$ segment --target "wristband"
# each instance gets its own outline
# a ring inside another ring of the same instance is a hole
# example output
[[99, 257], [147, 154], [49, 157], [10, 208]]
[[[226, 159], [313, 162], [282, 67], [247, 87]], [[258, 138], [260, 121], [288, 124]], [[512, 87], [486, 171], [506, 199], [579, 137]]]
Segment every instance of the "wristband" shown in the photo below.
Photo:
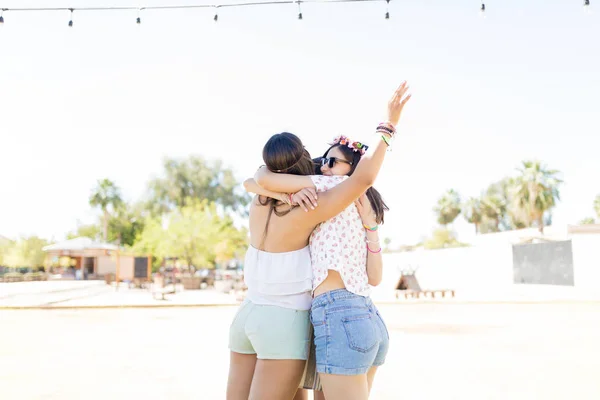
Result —
[[378, 225], [376, 225], [373, 227], [368, 227], [367, 225], [363, 224], [364, 228], [370, 231], [377, 231], [378, 227]]

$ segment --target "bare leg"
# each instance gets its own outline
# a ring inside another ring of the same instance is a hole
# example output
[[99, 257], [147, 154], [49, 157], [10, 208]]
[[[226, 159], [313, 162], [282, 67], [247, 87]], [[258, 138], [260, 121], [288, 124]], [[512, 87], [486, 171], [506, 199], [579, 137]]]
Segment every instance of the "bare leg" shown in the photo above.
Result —
[[322, 391], [316, 391], [315, 389], [314, 394], [314, 400], [326, 400], [325, 397], [324, 392]]
[[257, 361], [249, 397], [248, 400], [289, 400], [293, 399], [296, 393], [303, 374], [306, 362], [305, 360], [265, 360], [259, 359]]
[[307, 400], [309, 399], [308, 395], [309, 395], [308, 390], [300, 389], [298, 389], [294, 398], [292, 399], [295, 400]]
[[369, 396], [371, 391], [375, 375], [377, 371], [377, 367], [375, 365], [368, 370], [367, 375], [368, 384]]
[[254, 369], [256, 365], [256, 354], [243, 354], [232, 351], [229, 360], [229, 377], [227, 380], [227, 400], [248, 400], [248, 396], [250, 392], [250, 388], [252, 384], [252, 378], [254, 375]]
[[369, 395], [369, 391], [367, 378], [367, 374], [348, 376], [343, 375], [321, 374], [321, 378], [324, 394], [327, 400], [367, 400]]

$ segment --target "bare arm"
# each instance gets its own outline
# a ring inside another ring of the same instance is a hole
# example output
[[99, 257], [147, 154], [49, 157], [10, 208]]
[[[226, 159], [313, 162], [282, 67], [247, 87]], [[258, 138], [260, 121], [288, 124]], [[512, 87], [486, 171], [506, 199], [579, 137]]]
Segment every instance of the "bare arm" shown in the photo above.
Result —
[[255, 174], [254, 179], [257, 184], [266, 189], [277, 192], [295, 193], [305, 188], [314, 187], [313, 183], [310, 176], [300, 175], [296, 175], [276, 173], [269, 171], [267, 167], [263, 165]]
[[[377, 286], [382, 282], [383, 264], [383, 260], [379, 238], [378, 231], [371, 231], [366, 228], [367, 244], [367, 263], [366, 267], [368, 279], [368, 283], [372, 286]], [[376, 217], [375, 213], [370, 202], [364, 193], [355, 203], [363, 224], [370, 227], [377, 226]]]
[[287, 193], [281, 193], [268, 190], [258, 185], [252, 177], [244, 181], [244, 187], [247, 192], [257, 194], [261, 196], [267, 197], [279, 200], [287, 204], [291, 204], [290, 198]]
[[[318, 205], [313, 211], [308, 213], [304, 221], [305, 223], [314, 225], [327, 220], [340, 213], [369, 188], [374, 182], [381, 167], [386, 154], [388, 145], [381, 139], [379, 134], [373, 150], [368, 152], [361, 160], [352, 176], [334, 188], [320, 195]], [[388, 120], [393, 126], [397, 125], [400, 115], [405, 104], [410, 99], [410, 95], [407, 95], [408, 86], [404, 82], [395, 92], [388, 105]]]

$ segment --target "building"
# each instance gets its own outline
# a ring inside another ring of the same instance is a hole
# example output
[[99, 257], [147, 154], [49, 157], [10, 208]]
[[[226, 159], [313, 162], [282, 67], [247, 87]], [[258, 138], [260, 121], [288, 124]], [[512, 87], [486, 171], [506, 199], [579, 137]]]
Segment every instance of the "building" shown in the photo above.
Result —
[[46, 260], [46, 266], [52, 264], [52, 261], [57, 261], [61, 257], [68, 257], [75, 260], [75, 271], [84, 271], [83, 279], [98, 279], [103, 277], [108, 274], [118, 274], [120, 280], [133, 280], [134, 276], [138, 277], [141, 275], [148, 276], [148, 256], [140, 257], [136, 257], [127, 254], [123, 254], [119, 246], [108, 243], [98, 242], [86, 237], [80, 237], [43, 247], [43, 251], [47, 253]]

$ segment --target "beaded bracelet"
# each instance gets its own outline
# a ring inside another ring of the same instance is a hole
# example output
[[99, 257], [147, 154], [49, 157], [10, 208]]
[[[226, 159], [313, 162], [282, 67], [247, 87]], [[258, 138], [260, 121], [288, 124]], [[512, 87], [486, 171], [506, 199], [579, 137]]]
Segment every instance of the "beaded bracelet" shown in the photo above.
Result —
[[383, 125], [380, 125], [377, 127], [377, 131], [383, 131], [389, 133], [390, 135], [394, 135], [396, 131], [388, 127]]
[[367, 246], [367, 250], [371, 253], [376, 254], [381, 252], [382, 248], [380, 247], [378, 251], [373, 251], [370, 249], [368, 243]]
[[383, 126], [388, 128], [394, 131], [396, 130], [395, 126], [392, 123], [388, 121], [384, 122], [382, 122], [378, 125], [380, 126]]
[[367, 240], [365, 241], [368, 243], [378, 243], [381, 241], [377, 240], [373, 241]]

